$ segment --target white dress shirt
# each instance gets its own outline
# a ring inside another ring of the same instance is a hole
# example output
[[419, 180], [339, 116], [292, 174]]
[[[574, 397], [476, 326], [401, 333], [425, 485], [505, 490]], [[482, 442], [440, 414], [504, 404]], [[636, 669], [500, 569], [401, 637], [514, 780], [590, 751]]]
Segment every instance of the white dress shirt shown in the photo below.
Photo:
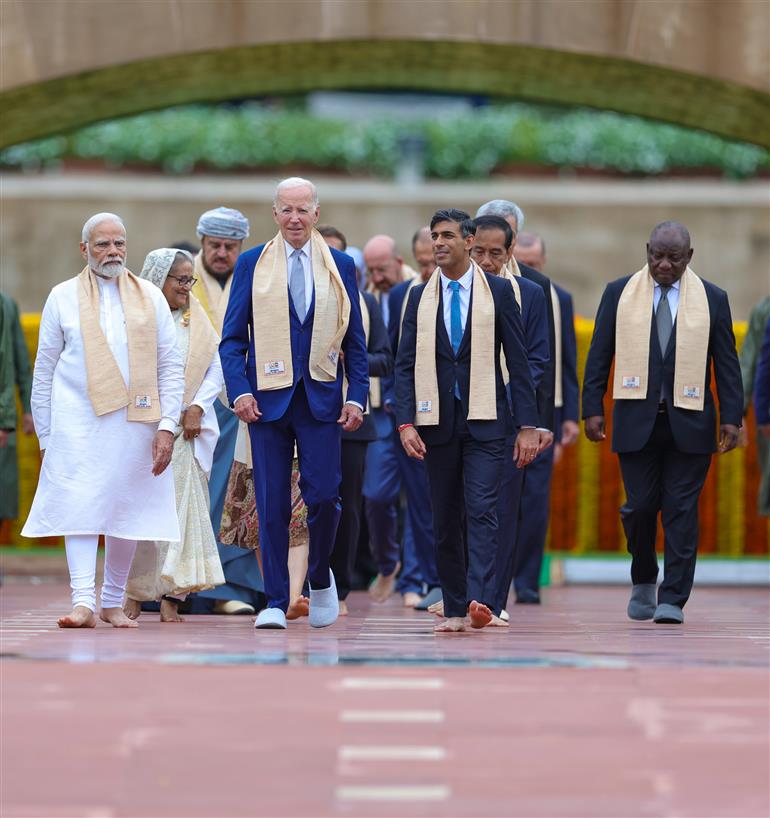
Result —
[[[459, 291], [460, 302], [461, 322], [462, 330], [464, 335], [469, 309], [473, 278], [473, 267], [471, 265], [466, 272], [458, 281], [460, 286]], [[453, 294], [450, 288], [451, 280], [442, 272], [440, 275], [442, 289], [444, 321], [448, 337], [451, 345], [452, 338], [451, 323], [451, 305]]]
[[384, 323], [386, 328], [389, 326], [389, 301], [390, 291], [384, 291], [386, 292], [381, 292], [379, 302]]
[[[680, 289], [681, 279], [672, 284], [668, 292], [667, 297], [672, 317], [672, 325], [676, 320]], [[661, 298], [661, 285], [655, 282], [654, 287], [653, 300], [654, 312], [656, 312]]]

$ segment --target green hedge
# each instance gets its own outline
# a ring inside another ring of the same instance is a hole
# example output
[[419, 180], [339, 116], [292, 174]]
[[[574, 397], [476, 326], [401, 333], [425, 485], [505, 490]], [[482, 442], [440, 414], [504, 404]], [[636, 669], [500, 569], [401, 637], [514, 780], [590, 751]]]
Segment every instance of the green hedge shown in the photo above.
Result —
[[523, 104], [481, 108], [469, 114], [432, 120], [377, 119], [351, 122], [318, 117], [303, 111], [266, 109], [256, 104], [239, 106], [198, 106], [175, 108], [89, 126], [71, 134], [15, 146], [0, 153], [0, 165], [30, 169], [54, 166], [68, 158], [101, 160], [109, 167], [141, 164], [160, 168], [170, 173], [185, 173], [195, 168], [238, 169], [269, 169], [292, 165], [389, 177], [395, 173], [401, 157], [401, 140], [413, 134], [425, 139], [425, 175], [441, 179], [480, 178], [506, 165], [544, 166], [564, 169], [589, 168], [627, 174], [658, 175], [676, 169], [709, 168], [734, 178], [746, 178], [770, 168], [770, 154], [760, 147], [729, 142], [713, 135], [608, 112], [554, 109]]

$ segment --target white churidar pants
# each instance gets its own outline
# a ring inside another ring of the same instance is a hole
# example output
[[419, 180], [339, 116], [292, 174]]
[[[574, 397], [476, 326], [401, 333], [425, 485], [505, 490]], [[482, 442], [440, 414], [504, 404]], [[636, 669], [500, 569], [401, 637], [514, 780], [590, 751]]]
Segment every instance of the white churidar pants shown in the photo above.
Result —
[[[71, 583], [73, 607], [82, 606], [96, 612], [96, 594], [95, 581], [98, 540], [98, 535], [67, 535], [64, 540]], [[102, 608], [123, 607], [127, 580], [136, 547], [136, 541], [123, 539], [112, 536], [105, 536], [105, 547], [104, 579], [102, 588], [101, 601]]]

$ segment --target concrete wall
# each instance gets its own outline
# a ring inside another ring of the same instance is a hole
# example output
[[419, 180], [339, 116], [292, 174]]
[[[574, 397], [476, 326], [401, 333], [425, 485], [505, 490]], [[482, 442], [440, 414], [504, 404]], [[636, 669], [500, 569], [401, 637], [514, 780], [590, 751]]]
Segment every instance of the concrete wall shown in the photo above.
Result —
[[[691, 230], [695, 251], [693, 269], [729, 292], [735, 319], [746, 319], [752, 305], [770, 291], [770, 213], [767, 180], [739, 183], [716, 181], [589, 181], [562, 179], [500, 179], [477, 183], [428, 183], [412, 188], [389, 183], [315, 177], [321, 201], [321, 220], [341, 228], [351, 244], [361, 246], [373, 233], [393, 234], [408, 261], [411, 234], [440, 207], [459, 206], [473, 213], [479, 204], [493, 198], [512, 198], [524, 208], [528, 228], [547, 238], [548, 273], [574, 293], [578, 313], [592, 317], [606, 281], [637, 271], [644, 263], [644, 247], [652, 225], [667, 218], [681, 220]], [[199, 176], [176, 178], [155, 175], [70, 173], [28, 176], [1, 174], [2, 210], [0, 221], [0, 287], [19, 300], [23, 311], [40, 311], [51, 286], [83, 269], [77, 246], [83, 222], [92, 214], [106, 209], [120, 214], [128, 226], [129, 266], [138, 271], [148, 250], [184, 239], [195, 241], [195, 227], [199, 213], [221, 203], [241, 209], [251, 220], [252, 231], [246, 247], [255, 245], [275, 234], [270, 207], [275, 180], [262, 177]]]
[[0, 97], [5, 113], [0, 133], [1, 146], [79, 127], [86, 123], [175, 104], [327, 89], [412, 89], [474, 93], [607, 108], [702, 128], [736, 139], [770, 145], [769, 4], [763, 0], [395, 0], [75, 0], [3, 0], [0, 39]]

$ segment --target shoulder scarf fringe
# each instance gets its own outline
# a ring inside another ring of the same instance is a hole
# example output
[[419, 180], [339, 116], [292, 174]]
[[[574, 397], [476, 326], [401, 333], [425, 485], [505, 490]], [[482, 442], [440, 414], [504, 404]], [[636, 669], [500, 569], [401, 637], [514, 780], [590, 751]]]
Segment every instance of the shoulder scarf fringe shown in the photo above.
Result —
[[190, 323], [189, 327], [190, 337], [189, 351], [185, 365], [185, 387], [183, 399], [184, 406], [188, 406], [194, 398], [202, 383], [207, 371], [218, 348], [219, 339], [203, 307], [194, 295], [190, 294]]
[[[490, 287], [485, 275], [476, 263], [472, 261], [473, 273], [472, 295], [470, 311], [471, 351], [470, 386], [468, 420], [493, 420], [497, 418], [495, 371], [495, 306]], [[439, 424], [440, 402], [438, 388], [436, 361], [436, 330], [441, 290], [440, 268], [436, 268], [424, 289], [418, 306], [415, 372], [414, 378], [416, 405], [415, 426]]]
[[[616, 318], [615, 365], [613, 387], [613, 399], [643, 399], [648, 396], [649, 348], [653, 315], [654, 282], [646, 266], [632, 276], [626, 284], [618, 302]], [[680, 280], [679, 300], [675, 325], [675, 345], [674, 407], [699, 411], [704, 408], [706, 371], [710, 325], [710, 312], [705, 288], [700, 278], [688, 267]]]
[[217, 334], [221, 336], [223, 324], [230, 293], [233, 276], [229, 277], [224, 288], [221, 287], [215, 277], [208, 272], [203, 265], [202, 249], [194, 258], [194, 275], [197, 280], [192, 290], [192, 294], [197, 298], [211, 322]]
[[[266, 244], [256, 264], [253, 277], [252, 296], [257, 387], [261, 391], [270, 391], [290, 387], [294, 380], [291, 349], [287, 260], [283, 237], [279, 233]], [[314, 290], [314, 312], [309, 365], [311, 379], [324, 382], [333, 382], [337, 377], [340, 348], [349, 323], [351, 305], [341, 277], [328, 247], [319, 233], [314, 229], [311, 236], [311, 247]]]
[[118, 277], [117, 282], [126, 324], [129, 362], [129, 383], [128, 388], [100, 326], [100, 296], [98, 283], [90, 268], [86, 267], [79, 275], [77, 283], [80, 326], [87, 374], [88, 395], [96, 415], [101, 416], [127, 406], [127, 420], [137, 422], [158, 422], [161, 417], [157, 371], [157, 327], [154, 303], [143, 289], [142, 282], [127, 269]]

